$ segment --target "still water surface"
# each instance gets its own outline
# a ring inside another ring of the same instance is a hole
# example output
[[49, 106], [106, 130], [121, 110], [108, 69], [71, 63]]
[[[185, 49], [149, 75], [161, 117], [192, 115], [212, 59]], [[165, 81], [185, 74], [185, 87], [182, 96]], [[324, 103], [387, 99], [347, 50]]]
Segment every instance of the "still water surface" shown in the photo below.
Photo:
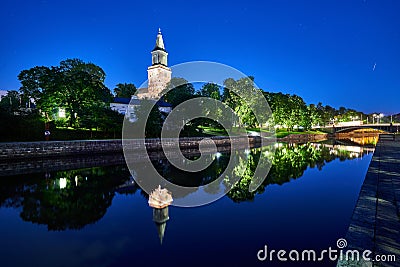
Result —
[[[372, 149], [355, 146], [310, 144], [277, 144], [272, 169], [264, 182], [255, 193], [249, 193], [246, 177], [227, 195], [215, 202], [205, 206], [190, 208], [169, 207], [169, 219], [166, 223], [164, 234], [153, 220], [153, 212], [147, 203], [147, 195], [135, 183], [125, 165], [102, 166], [71, 170], [22, 174], [4, 177], [0, 177], [0, 266], [225, 266], [272, 266], [267, 262], [258, 262], [256, 254], [265, 244], [270, 249], [308, 249], [321, 250], [330, 247], [336, 248], [336, 239], [344, 237], [364, 178], [372, 155]], [[206, 171], [194, 176], [180, 172], [161, 159], [154, 162], [160, 173], [176, 183], [197, 185], [210, 183], [222, 171], [230, 155], [223, 154]], [[265, 155], [266, 148], [251, 149], [249, 157], [256, 158]], [[334, 266], [333, 262], [326, 261], [323, 265]], [[275, 262], [271, 265], [275, 266], [280, 262]]]

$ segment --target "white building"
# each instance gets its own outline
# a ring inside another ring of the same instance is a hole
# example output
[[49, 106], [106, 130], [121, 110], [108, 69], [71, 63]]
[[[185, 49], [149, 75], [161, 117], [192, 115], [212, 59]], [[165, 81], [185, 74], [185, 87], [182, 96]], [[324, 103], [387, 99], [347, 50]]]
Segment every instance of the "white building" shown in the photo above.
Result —
[[[135, 108], [139, 106], [140, 106], [142, 100], [138, 99], [137, 96], [133, 96], [130, 98], [120, 98], [116, 97], [110, 105], [110, 108], [115, 111], [119, 112], [121, 114], [125, 115], [125, 117], [129, 119], [130, 122], [134, 122], [136, 121]], [[158, 108], [161, 113], [166, 114], [170, 113], [172, 109], [172, 105], [163, 101], [159, 100], [160, 101], [151, 100], [149, 101], [154, 101]]]
[[[134, 107], [140, 105], [140, 101], [137, 97], [133, 96], [131, 97], [133, 98], [125, 98], [115, 97], [112, 103], [110, 103], [110, 107], [111, 109], [129, 117], [132, 112], [134, 111]], [[129, 104], [132, 100], [131, 106], [129, 108]]]

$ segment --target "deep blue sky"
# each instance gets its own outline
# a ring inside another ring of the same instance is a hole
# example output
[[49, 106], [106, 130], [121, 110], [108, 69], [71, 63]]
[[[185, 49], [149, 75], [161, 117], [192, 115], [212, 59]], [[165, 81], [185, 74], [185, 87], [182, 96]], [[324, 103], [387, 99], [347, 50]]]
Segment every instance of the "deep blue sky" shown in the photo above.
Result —
[[34, 0], [30, 1], [12, 0], [0, 0], [0, 90], [18, 89], [20, 85], [17, 76], [21, 70], [40, 65], [52, 66], [67, 58], [77, 58], [95, 63], [103, 68], [107, 74], [106, 85], [112, 90], [117, 83], [129, 82], [138, 86], [148, 78], [146, 69], [151, 62], [150, 52], [154, 45], [158, 27], [162, 29], [166, 48], [169, 53], [169, 65], [198, 60], [215, 61], [229, 65], [249, 75], [254, 75], [258, 86], [269, 91], [299, 94], [308, 103], [321, 102], [335, 107], [344, 106], [368, 112], [378, 111], [387, 114], [400, 112], [400, 1], [371, 0], [271, 1], [136, 1]]

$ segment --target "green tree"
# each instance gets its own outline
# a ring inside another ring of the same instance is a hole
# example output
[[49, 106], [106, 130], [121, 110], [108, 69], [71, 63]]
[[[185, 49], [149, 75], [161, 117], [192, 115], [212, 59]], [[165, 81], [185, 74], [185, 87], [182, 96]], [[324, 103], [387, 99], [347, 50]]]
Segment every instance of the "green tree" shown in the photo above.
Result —
[[[254, 78], [250, 76], [236, 80], [229, 78], [224, 81], [224, 88], [222, 97], [222, 101], [227, 105], [232, 108], [239, 118], [239, 125], [244, 125], [248, 127], [253, 127], [258, 126], [258, 123], [263, 123], [267, 121], [267, 111], [262, 111], [258, 110], [259, 106], [257, 100], [254, 96], [259, 89], [256, 88], [254, 84]], [[257, 112], [257, 114], [265, 114], [265, 118], [259, 118], [264, 121], [258, 121], [253, 111], [253, 110]]]
[[290, 115], [288, 122], [290, 126], [290, 130], [293, 130], [293, 128], [296, 124], [297, 127], [300, 126], [306, 129], [312, 128], [311, 127], [311, 123], [307, 108], [307, 107], [304, 101], [301, 97], [296, 95], [293, 95], [289, 97]]
[[90, 130], [91, 136], [92, 138], [93, 134], [93, 129], [97, 130], [101, 130], [107, 134], [108, 132], [112, 132], [115, 139], [117, 136], [117, 132], [121, 132], [124, 116], [116, 111], [112, 110], [108, 107], [103, 107], [93, 107], [88, 110], [83, 112], [83, 114], [80, 118], [79, 123], [81, 128], [85, 128]]
[[337, 115], [336, 109], [328, 105], [327, 104], [324, 108], [323, 119], [326, 124], [330, 124], [329, 123], [334, 121], [335, 117], [336, 113]]
[[135, 85], [131, 83], [118, 83], [114, 89], [114, 93], [116, 97], [127, 98], [129, 98], [136, 93], [137, 89]]
[[221, 88], [222, 87], [214, 83], [205, 83], [201, 88], [199, 92], [200, 95], [204, 97], [208, 97], [218, 100], [222, 99], [221, 98], [221, 92], [220, 94]]
[[[158, 137], [161, 135], [162, 121], [162, 115], [154, 101], [150, 100], [142, 99], [139, 106], [135, 106], [135, 113], [136, 119], [133, 123], [133, 128], [132, 132], [138, 133], [144, 129], [145, 129], [145, 138]], [[148, 112], [150, 109], [150, 113]], [[148, 118], [147, 116], [148, 113]]]
[[58, 80], [57, 79], [56, 87], [60, 95], [59, 100], [60, 101], [59, 106], [64, 107], [70, 120], [70, 126], [78, 126], [77, 119], [89, 110], [95, 113], [97, 108], [103, 106], [104, 108], [111, 99], [111, 94], [108, 88], [104, 85], [105, 75], [104, 71], [100, 67], [90, 63], [85, 63], [78, 59], [69, 59], [61, 62], [57, 72]]
[[85, 116], [85, 112], [96, 112], [98, 107], [106, 107], [111, 99], [111, 93], [108, 88], [104, 85], [105, 73], [100, 67], [92, 63], [86, 63], [79, 59], [68, 59], [60, 62], [59, 66], [49, 68], [47, 67], [35, 67], [28, 70], [22, 70], [18, 77], [22, 85], [20, 89], [21, 93], [26, 97], [34, 99], [37, 106], [45, 117], [47, 121], [53, 120], [56, 111], [60, 108], [65, 109], [70, 126], [79, 127], [79, 118]]
[[170, 103], [173, 107], [174, 108], [181, 103], [194, 97], [195, 91], [193, 84], [189, 83], [188, 81], [183, 78], [181, 78], [173, 77], [169, 83], [168, 82], [166, 90], [170, 90], [165, 94], [164, 98], [166, 102]]
[[122, 131], [122, 128], [124, 117], [125, 116], [116, 111], [112, 110], [109, 108], [103, 108], [100, 114], [102, 115], [98, 118], [98, 125], [101, 129], [107, 133], [107, 132], [111, 132], [113, 133], [113, 137], [115, 138], [121, 135], [117, 135], [117, 133]]
[[310, 117], [310, 124], [312, 125], [310, 126], [319, 124], [320, 120], [319, 118], [319, 114], [316, 106], [314, 105], [316, 104], [311, 104], [306, 108], [308, 109], [308, 113]]
[[12, 114], [20, 109], [20, 101], [21, 99], [19, 93], [16, 91], [8, 91], [6, 96], [3, 97], [0, 102], [0, 110], [7, 113]]
[[[218, 85], [214, 83], [205, 83], [198, 92], [198, 96], [210, 98], [220, 101], [222, 96], [221, 95], [221, 86]], [[210, 119], [204, 118], [198, 118], [192, 121], [193, 126], [194, 125], [200, 126], [211, 126], [214, 128], [222, 129], [223, 127], [216, 121]], [[207, 103], [204, 104], [203, 109], [207, 114], [213, 113], [213, 115], [219, 118], [221, 118], [222, 114], [221, 110], [217, 108], [217, 106], [207, 102]], [[202, 128], [196, 128], [200, 131], [202, 131]]]
[[37, 66], [30, 69], [21, 71], [18, 77], [21, 83], [20, 91], [24, 99], [32, 99], [47, 121], [52, 120], [52, 115], [57, 109], [59, 101], [59, 94], [56, 90], [57, 70], [53, 67], [49, 68], [44, 66]]
[[281, 93], [264, 93], [265, 98], [266, 97], [269, 104], [272, 110], [273, 116], [272, 115], [273, 120], [273, 124], [276, 125], [284, 127], [289, 127], [291, 124], [290, 120], [291, 118], [291, 111], [289, 99], [290, 95]]
[[320, 125], [324, 126], [328, 124], [328, 121], [325, 120], [324, 108], [321, 102], [319, 102], [315, 108], [316, 108], [316, 111], [317, 115], [315, 116], [315, 120], [314, 125]]

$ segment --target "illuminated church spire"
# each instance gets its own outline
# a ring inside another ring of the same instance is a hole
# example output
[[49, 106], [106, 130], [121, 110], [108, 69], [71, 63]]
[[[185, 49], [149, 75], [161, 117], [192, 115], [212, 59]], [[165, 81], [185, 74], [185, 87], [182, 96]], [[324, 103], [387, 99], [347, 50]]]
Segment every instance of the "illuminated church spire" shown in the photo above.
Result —
[[161, 30], [159, 27], [156, 41], [156, 46], [154, 50], [158, 49], [165, 50], [163, 39], [161, 32]]
[[167, 65], [167, 60], [168, 54], [165, 48], [163, 37], [161, 33], [161, 29], [158, 29], [158, 33], [156, 39], [156, 43], [154, 48], [151, 52], [152, 62], [151, 66], [148, 67], [148, 87], [139, 89], [137, 96], [141, 99], [145, 98], [158, 100], [160, 96], [162, 91], [164, 90], [171, 79], [171, 69]]
[[166, 66], [167, 66], [167, 58], [168, 54], [166, 50], [165, 51], [165, 47], [160, 27], [157, 35], [155, 48], [152, 51], [152, 65], [155, 65], [160, 64]]

